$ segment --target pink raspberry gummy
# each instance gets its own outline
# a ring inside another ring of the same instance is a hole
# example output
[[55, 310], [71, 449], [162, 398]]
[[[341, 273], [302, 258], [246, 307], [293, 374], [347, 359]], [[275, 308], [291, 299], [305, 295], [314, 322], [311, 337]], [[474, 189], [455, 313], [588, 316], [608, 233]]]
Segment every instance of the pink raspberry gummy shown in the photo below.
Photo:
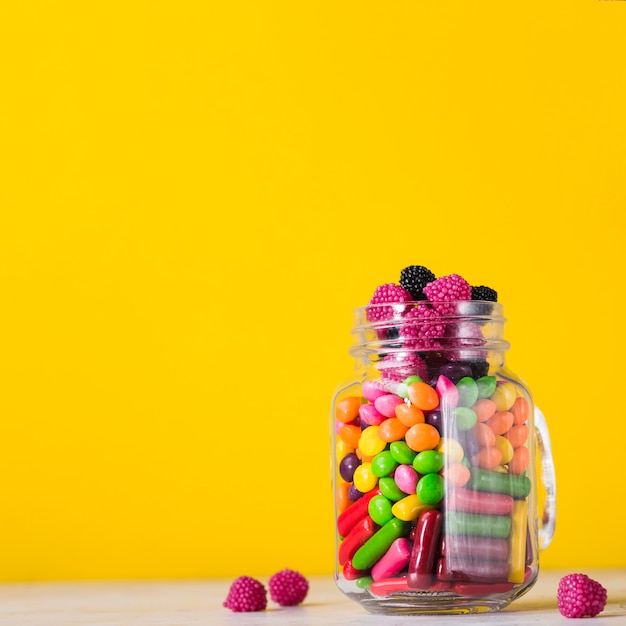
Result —
[[[442, 303], [460, 300], [470, 300], [472, 293], [471, 285], [463, 278], [457, 274], [452, 274], [439, 278], [427, 284], [423, 290], [429, 300], [434, 303]], [[435, 307], [441, 314], [445, 315], [452, 312], [451, 307], [435, 304]]]
[[[368, 305], [391, 304], [397, 304], [411, 301], [412, 297], [410, 293], [402, 287], [394, 283], [387, 283], [377, 287]], [[394, 318], [394, 307], [390, 306], [372, 306], [367, 308], [367, 319], [370, 321], [382, 321]], [[403, 309], [398, 312], [403, 312]]]
[[261, 611], [265, 609], [267, 605], [267, 593], [263, 584], [254, 578], [247, 576], [239, 576], [232, 584], [225, 602], [222, 605], [234, 612], [246, 612]]
[[411, 351], [392, 353], [386, 355], [376, 366], [381, 371], [381, 379], [400, 383], [408, 377], [415, 375], [419, 376], [424, 380], [428, 380], [428, 371], [427, 366], [423, 359], [414, 352]]
[[595, 617], [605, 608], [607, 597], [607, 591], [601, 584], [585, 575], [576, 573], [564, 576], [559, 582], [557, 594], [557, 601], [559, 610], [563, 616], [570, 618]]
[[272, 576], [269, 580], [269, 590], [271, 599], [275, 602], [282, 606], [293, 606], [301, 603], [305, 598], [308, 592], [309, 584], [306, 578], [298, 572], [290, 569], [285, 569]]
[[437, 340], [443, 336], [444, 332], [444, 326], [441, 322], [439, 313], [431, 307], [424, 304], [421, 304], [409, 310], [405, 316], [399, 334], [404, 341], [406, 347], [416, 350], [420, 350], [437, 349], [440, 345]]

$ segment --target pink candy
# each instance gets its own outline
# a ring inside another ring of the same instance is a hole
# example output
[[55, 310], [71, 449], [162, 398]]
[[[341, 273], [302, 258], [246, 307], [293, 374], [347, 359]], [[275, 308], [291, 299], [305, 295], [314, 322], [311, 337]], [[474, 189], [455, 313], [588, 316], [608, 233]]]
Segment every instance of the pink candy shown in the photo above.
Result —
[[398, 488], [401, 489], [404, 493], [411, 494], [415, 493], [419, 477], [417, 472], [411, 465], [401, 464], [396, 469], [394, 475], [394, 480]]
[[391, 545], [383, 557], [376, 563], [372, 569], [371, 574], [374, 581], [384, 579], [392, 576], [403, 570], [407, 565], [409, 561], [411, 552], [409, 540], [403, 537], [395, 540]]
[[362, 384], [362, 394], [368, 401], [373, 403], [377, 398], [386, 394], [387, 393], [383, 388], [377, 381], [373, 380], [368, 380]]
[[459, 397], [458, 390], [455, 384], [448, 378], [446, 376], [440, 375], [437, 380], [436, 386], [436, 390], [441, 400], [442, 407], [445, 406], [451, 409], [457, 406]]
[[374, 404], [362, 404], [359, 409], [359, 414], [362, 423], [369, 425], [377, 425], [383, 422], [387, 418], [379, 412], [375, 407]]
[[391, 418], [396, 416], [395, 411], [396, 406], [403, 403], [403, 399], [395, 394], [386, 394], [381, 396], [380, 396], [374, 401], [374, 405], [377, 411], [386, 417]]

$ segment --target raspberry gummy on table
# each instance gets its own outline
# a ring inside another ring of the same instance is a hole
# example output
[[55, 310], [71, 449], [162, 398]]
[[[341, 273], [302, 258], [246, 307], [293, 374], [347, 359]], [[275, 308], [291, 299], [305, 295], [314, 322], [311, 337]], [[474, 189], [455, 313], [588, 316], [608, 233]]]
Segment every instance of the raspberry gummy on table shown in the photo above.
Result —
[[354, 333], [355, 375], [340, 386], [333, 400], [332, 415], [335, 508], [336, 514], [336, 581], [341, 590], [371, 612], [431, 614], [479, 612], [502, 609], [533, 586], [538, 573], [538, 522], [536, 497], [534, 408], [531, 396], [523, 382], [505, 366], [504, 355], [509, 346], [503, 332], [505, 318], [495, 290], [483, 285], [473, 286], [457, 273], [438, 277], [422, 265], [402, 269], [399, 282], [382, 284], [375, 289], [368, 305], [355, 310]]

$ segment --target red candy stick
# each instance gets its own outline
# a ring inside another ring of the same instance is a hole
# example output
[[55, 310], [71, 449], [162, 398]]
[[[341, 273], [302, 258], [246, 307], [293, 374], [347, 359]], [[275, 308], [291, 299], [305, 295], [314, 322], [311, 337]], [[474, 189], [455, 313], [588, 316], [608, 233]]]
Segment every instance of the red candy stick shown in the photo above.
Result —
[[343, 567], [343, 575], [346, 580], [354, 580], [365, 576], [369, 574], [369, 570], [358, 570], [352, 565], [352, 561], [348, 559], [345, 563]]
[[371, 583], [369, 590], [373, 595], [380, 596], [386, 596], [392, 593], [400, 591], [406, 591], [409, 589], [406, 577], [400, 577], [396, 578], [387, 578]]
[[377, 527], [369, 515], [365, 515], [351, 530], [340, 545], [338, 553], [339, 561], [340, 565], [344, 565], [349, 560], [353, 557], [356, 552], [374, 533]]
[[418, 520], [413, 547], [408, 567], [407, 583], [412, 588], [426, 589], [432, 582], [437, 551], [443, 520], [443, 514], [437, 510], [423, 511]]
[[452, 591], [464, 596], [481, 596], [490, 594], [503, 593], [509, 592], [515, 586], [514, 583], [505, 582], [492, 584], [482, 583], [457, 583], [452, 586]]
[[340, 514], [337, 520], [337, 526], [338, 532], [341, 537], [346, 537], [353, 527], [368, 514], [368, 508], [369, 502], [375, 495], [379, 495], [381, 493], [379, 489], [375, 489], [365, 494]]
[[501, 494], [476, 491], [459, 487], [451, 491], [447, 501], [449, 509], [472, 513], [500, 515], [508, 515], [513, 509], [514, 501], [511, 496]]
[[439, 559], [437, 566], [437, 575], [438, 579], [451, 581], [481, 583], [502, 583], [508, 581], [509, 567], [507, 561], [473, 561], [465, 559], [455, 559], [443, 557]]
[[445, 535], [441, 543], [441, 555], [452, 558], [476, 560], [498, 560], [502, 561], [508, 559], [509, 545], [506, 539], [461, 535]]

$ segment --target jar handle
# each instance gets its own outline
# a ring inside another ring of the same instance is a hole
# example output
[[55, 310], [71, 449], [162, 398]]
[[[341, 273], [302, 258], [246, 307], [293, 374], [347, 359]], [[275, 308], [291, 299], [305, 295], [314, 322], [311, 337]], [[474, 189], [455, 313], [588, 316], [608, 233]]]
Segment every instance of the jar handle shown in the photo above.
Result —
[[543, 506], [543, 510], [540, 514], [539, 534], [540, 549], [545, 550], [551, 542], [554, 534], [556, 517], [556, 484], [555, 471], [552, 453], [550, 437], [546, 420], [543, 414], [539, 408], [535, 407], [534, 411], [537, 440], [541, 463], [541, 479], [546, 491], [546, 498]]

